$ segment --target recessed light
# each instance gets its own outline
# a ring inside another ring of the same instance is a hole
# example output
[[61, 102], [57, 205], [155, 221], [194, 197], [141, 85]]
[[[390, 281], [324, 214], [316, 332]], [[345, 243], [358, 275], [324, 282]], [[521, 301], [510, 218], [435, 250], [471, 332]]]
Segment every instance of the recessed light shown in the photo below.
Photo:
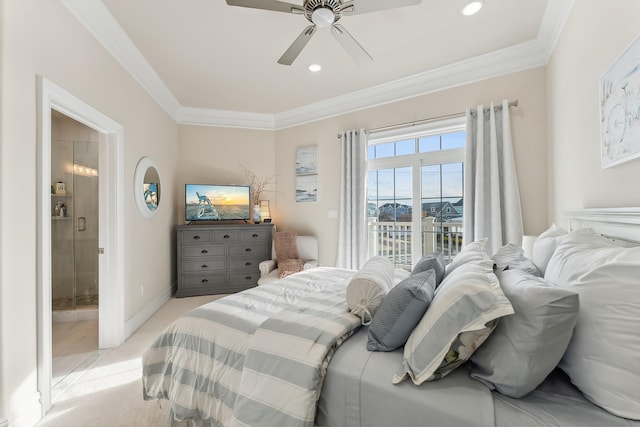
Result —
[[322, 69], [321, 65], [317, 64], [312, 64], [307, 68], [312, 72], [318, 72]]
[[483, 5], [483, 1], [477, 0], [473, 1], [469, 1], [461, 10], [461, 13], [465, 16], [470, 16], [475, 14], [479, 12]]

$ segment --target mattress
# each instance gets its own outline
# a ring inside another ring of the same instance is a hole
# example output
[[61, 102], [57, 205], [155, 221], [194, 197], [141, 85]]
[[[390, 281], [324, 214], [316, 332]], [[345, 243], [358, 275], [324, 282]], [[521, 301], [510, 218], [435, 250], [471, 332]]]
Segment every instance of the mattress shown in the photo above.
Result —
[[417, 426], [425, 425], [444, 426], [479, 425], [494, 425], [494, 415], [491, 391], [481, 383], [470, 378], [465, 370], [460, 368], [441, 380], [415, 386], [410, 380], [394, 386], [390, 381], [396, 370], [400, 368], [402, 359], [402, 349], [391, 352], [370, 352], [366, 350], [367, 332], [369, 328], [361, 328], [337, 350], [328, 368], [318, 406], [316, 421], [318, 425], [335, 426]]
[[537, 389], [520, 399], [511, 398], [496, 392], [493, 393], [496, 422], [496, 426], [510, 427], [515, 425], [537, 427], [561, 426], [602, 427], [627, 426], [640, 427], [640, 422], [618, 417], [591, 403], [576, 387], [572, 385], [568, 376], [559, 369], [555, 369]]
[[569, 378], [557, 368], [535, 391], [520, 399], [511, 398], [490, 390], [480, 382], [472, 379], [463, 366], [442, 379], [415, 386], [410, 380], [394, 386], [391, 379], [395, 371], [400, 368], [403, 354], [402, 348], [392, 352], [369, 352], [366, 347], [368, 329], [364, 327], [347, 340], [336, 352], [328, 368], [318, 405], [316, 423], [321, 426], [500, 426], [504, 427], [521, 426], [543, 427], [554, 426], [627, 426], [640, 427], [640, 422], [617, 417], [591, 403], [570, 382]]

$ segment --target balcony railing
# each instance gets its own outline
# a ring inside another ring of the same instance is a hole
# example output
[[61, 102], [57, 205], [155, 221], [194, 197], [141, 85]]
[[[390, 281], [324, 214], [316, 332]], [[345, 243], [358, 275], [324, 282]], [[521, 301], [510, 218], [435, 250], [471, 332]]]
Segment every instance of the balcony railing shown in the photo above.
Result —
[[436, 222], [434, 217], [427, 217], [422, 219], [419, 237], [420, 245], [416, 247], [416, 259], [413, 258], [414, 247], [413, 242], [414, 235], [411, 222], [378, 221], [377, 218], [369, 218], [368, 224], [369, 256], [381, 256], [389, 258], [397, 266], [411, 271], [412, 266], [420, 257], [437, 252], [442, 252], [448, 264], [462, 248], [463, 227], [461, 221], [445, 222]]

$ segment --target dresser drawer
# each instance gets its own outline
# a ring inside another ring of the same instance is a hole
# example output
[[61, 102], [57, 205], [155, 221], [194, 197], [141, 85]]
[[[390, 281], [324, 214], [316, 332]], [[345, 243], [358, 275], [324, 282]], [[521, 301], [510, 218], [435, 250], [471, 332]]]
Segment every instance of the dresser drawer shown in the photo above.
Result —
[[222, 257], [223, 258], [204, 258], [200, 260], [192, 261], [187, 261], [183, 262], [183, 266], [182, 270], [184, 273], [201, 272], [210, 272], [219, 271], [224, 272], [226, 269], [226, 259]]
[[259, 258], [254, 258], [247, 257], [239, 259], [229, 259], [228, 264], [228, 268], [231, 270], [248, 269], [252, 270], [257, 269], [259, 264], [263, 259]]
[[237, 230], [217, 230], [212, 232], [213, 237], [213, 241], [218, 243], [223, 242], [235, 242], [239, 241], [240, 232]]
[[224, 285], [226, 282], [226, 277], [224, 273], [220, 274], [214, 275], [209, 274], [207, 275], [203, 275], [183, 276], [182, 281], [182, 286], [185, 288], [205, 288], [210, 287], [213, 285]]
[[186, 246], [182, 248], [182, 257], [201, 257], [222, 256], [226, 256], [226, 246], [220, 245], [201, 245], [197, 246]]
[[182, 235], [182, 243], [187, 245], [191, 244], [195, 244], [206, 243], [211, 241], [211, 232], [207, 230], [186, 230], [181, 233]]
[[243, 271], [235, 271], [229, 272], [229, 285], [234, 286], [238, 285], [241, 286], [251, 287], [256, 285], [260, 275], [259, 271], [257, 270]]
[[270, 234], [270, 229], [269, 231], [262, 229], [258, 229], [256, 230], [246, 230], [241, 232], [240, 238], [242, 242], [247, 242], [258, 241], [262, 242], [267, 241]]
[[228, 253], [229, 256], [242, 256], [250, 258], [261, 257], [266, 257], [268, 250], [265, 243], [260, 244], [255, 244], [235, 245], [229, 246]]

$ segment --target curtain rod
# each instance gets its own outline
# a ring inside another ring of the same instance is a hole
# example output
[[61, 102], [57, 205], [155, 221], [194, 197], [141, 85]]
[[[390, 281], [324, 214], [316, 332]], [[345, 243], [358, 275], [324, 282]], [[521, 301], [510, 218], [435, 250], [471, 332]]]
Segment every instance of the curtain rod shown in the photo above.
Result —
[[[442, 120], [452, 118], [461, 117], [466, 115], [466, 111], [462, 112], [445, 115], [423, 119], [410, 122], [403, 123], [386, 126], [372, 129], [367, 129], [366, 132], [369, 133], [378, 132], [382, 131], [389, 130], [401, 127], [414, 126], [420, 124], [438, 120]], [[509, 102], [508, 107], [518, 107], [518, 100], [516, 99], [515, 101]], [[502, 104], [496, 106], [497, 109], [502, 109]], [[336, 136], [340, 139], [343, 135], [339, 134]], [[483, 110], [488, 113], [489, 109], [487, 108]], [[473, 114], [475, 110], [472, 110], [472, 114]]]

